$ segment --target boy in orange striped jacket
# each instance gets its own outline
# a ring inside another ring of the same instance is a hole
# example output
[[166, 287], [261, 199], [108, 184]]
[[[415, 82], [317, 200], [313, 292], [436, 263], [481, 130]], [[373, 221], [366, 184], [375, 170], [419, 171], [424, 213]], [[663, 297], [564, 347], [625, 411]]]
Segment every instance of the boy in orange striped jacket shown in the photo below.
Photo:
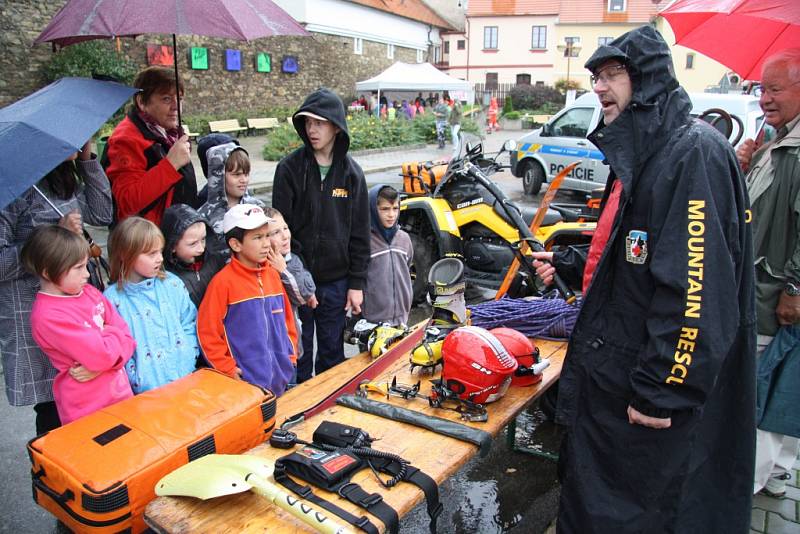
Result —
[[199, 309], [197, 324], [199, 342], [209, 364], [222, 372], [268, 389], [278, 395], [282, 395], [293, 375], [296, 358], [297, 335], [289, 301], [285, 293], [278, 273], [266, 263], [271, 247], [266, 225], [272, 222], [258, 205], [240, 204], [230, 209], [224, 216], [223, 227], [226, 242], [232, 251], [232, 260], [211, 281]]

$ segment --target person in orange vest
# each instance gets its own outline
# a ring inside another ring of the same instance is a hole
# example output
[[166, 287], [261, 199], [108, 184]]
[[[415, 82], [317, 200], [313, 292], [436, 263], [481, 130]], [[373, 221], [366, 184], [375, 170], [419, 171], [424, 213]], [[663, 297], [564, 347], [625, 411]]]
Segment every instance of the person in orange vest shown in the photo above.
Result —
[[491, 98], [487, 118], [487, 133], [499, 130], [498, 123], [497, 125], [498, 106], [496, 96]]

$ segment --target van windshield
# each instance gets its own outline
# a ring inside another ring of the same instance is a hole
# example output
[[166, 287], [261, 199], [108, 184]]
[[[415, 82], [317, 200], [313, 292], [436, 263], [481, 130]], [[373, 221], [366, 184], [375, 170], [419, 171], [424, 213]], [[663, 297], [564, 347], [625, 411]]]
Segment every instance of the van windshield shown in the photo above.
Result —
[[594, 112], [594, 108], [572, 108], [559, 117], [552, 123], [551, 128], [552, 135], [558, 137], [574, 137], [585, 138], [588, 134], [591, 121]]

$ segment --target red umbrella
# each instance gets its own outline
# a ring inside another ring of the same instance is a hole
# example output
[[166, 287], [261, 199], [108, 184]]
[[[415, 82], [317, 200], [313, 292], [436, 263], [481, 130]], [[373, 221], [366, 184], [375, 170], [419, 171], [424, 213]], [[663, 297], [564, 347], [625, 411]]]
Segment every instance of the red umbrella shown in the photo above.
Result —
[[714, 59], [733, 70], [745, 79], [759, 80], [764, 59], [781, 50], [800, 46], [800, 2], [796, 0], [678, 0], [659, 13], [670, 23], [676, 38], [676, 43], [695, 50]]
[[[64, 46], [88, 40], [121, 37], [134, 37], [141, 34], [150, 33], [173, 34], [173, 54], [177, 59], [175, 35], [198, 35], [247, 41], [259, 38], [280, 35], [309, 36], [306, 30], [281, 8], [269, 0], [69, 0], [37, 38], [35, 43], [50, 42]], [[175, 63], [176, 85], [178, 77], [178, 62], [176, 58]]]

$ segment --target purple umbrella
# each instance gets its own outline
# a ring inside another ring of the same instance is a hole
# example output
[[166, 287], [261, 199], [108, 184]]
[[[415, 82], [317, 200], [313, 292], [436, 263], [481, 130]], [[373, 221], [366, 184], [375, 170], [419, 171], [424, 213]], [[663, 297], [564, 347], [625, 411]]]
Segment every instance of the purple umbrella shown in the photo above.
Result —
[[[306, 30], [284, 11], [270, 0], [87, 0], [69, 0], [35, 41], [35, 44], [49, 42], [65, 46], [88, 40], [121, 37], [132, 37], [147, 33], [173, 34], [173, 55], [177, 59], [176, 35], [198, 35], [247, 41], [264, 37], [283, 35], [309, 36]], [[174, 60], [177, 94], [178, 61]], [[179, 105], [179, 127], [181, 122]]]

